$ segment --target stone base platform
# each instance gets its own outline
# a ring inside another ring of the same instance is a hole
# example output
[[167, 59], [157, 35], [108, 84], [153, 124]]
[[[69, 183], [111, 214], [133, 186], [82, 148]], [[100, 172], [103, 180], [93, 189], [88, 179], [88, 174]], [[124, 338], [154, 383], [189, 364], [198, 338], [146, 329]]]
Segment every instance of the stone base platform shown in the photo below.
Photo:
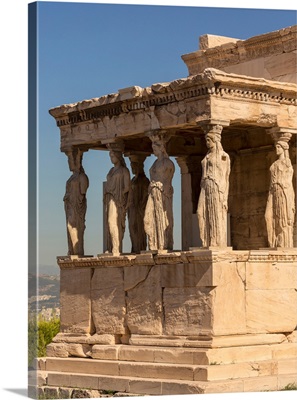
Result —
[[[255, 344], [255, 335], [251, 338], [250, 345], [239, 345], [223, 347], [201, 348], [119, 345], [104, 345], [94, 346], [90, 355], [93, 359], [72, 357], [64, 358], [52, 357], [42, 358], [37, 361], [39, 373], [38, 385], [42, 387], [81, 388], [119, 392], [127, 394], [166, 395], [204, 393], [223, 393], [234, 392], [275, 391], [283, 389], [287, 384], [297, 384], [297, 331], [287, 335], [282, 334], [272, 335], [259, 335], [258, 341], [262, 340], [263, 344]], [[234, 343], [240, 343], [240, 337], [234, 336]], [[226, 342], [226, 338], [221, 338], [221, 343]], [[229, 336], [229, 343], [233, 338]]]
[[151, 254], [88, 257], [73, 259], [69, 257], [60, 257], [58, 261], [61, 271], [61, 330], [47, 349], [47, 357], [38, 360], [38, 387], [78, 388], [145, 395], [168, 395], [198, 393], [249, 392], [283, 389], [287, 384], [297, 384], [297, 262], [297, 250], [253, 250], [245, 251], [202, 249], [192, 249], [187, 252], [171, 252]]

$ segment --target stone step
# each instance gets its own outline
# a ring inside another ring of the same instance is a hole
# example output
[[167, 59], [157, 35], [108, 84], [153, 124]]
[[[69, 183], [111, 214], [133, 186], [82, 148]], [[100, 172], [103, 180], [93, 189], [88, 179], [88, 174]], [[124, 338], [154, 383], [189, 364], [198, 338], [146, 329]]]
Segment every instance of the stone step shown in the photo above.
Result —
[[159, 347], [120, 345], [94, 345], [89, 355], [94, 359], [108, 360], [131, 361], [180, 364], [204, 365], [221, 364], [227, 364], [252, 361], [276, 360], [297, 357], [297, 347], [295, 343], [280, 343], [282, 344], [249, 346], [244, 346], [224, 348], [204, 349], [194, 349]]
[[290, 375], [253, 377], [229, 380], [220, 380], [207, 382], [199, 381], [183, 381], [171, 379], [159, 379], [139, 378], [131, 376], [119, 377], [107, 375], [82, 374], [76, 373], [54, 372], [48, 372], [47, 383], [47, 387], [72, 388], [87, 388], [95, 390], [105, 390], [126, 393], [153, 395], [167, 395], [190, 394], [213, 393], [221, 393], [242, 392], [278, 390], [282, 389], [289, 383], [296, 383], [297, 379], [296, 375]]
[[117, 377], [106, 375], [104, 376], [100, 375], [96, 376], [88, 374], [84, 374], [72, 373], [70, 374], [58, 372], [49, 372], [47, 386], [67, 387], [90, 388], [100, 390], [104, 390], [117, 391], [127, 393], [136, 393], [140, 395], [144, 394], [149, 395], [162, 395], [185, 394], [193, 394], [222, 392], [240, 392], [243, 388], [243, 381], [232, 382], [231, 381], [227, 388], [226, 382], [217, 382], [214, 384], [210, 385], [206, 382], [181, 381], [179, 380], [138, 378], [129, 376], [121, 377]]
[[280, 374], [297, 374], [297, 364], [296, 359], [279, 360], [237, 363], [231, 364], [198, 365], [182, 364], [177, 365], [164, 363], [137, 362], [127, 361], [119, 361], [67, 358], [46, 358], [45, 371], [55, 372], [78, 373], [83, 372], [92, 375], [107, 375], [120, 377], [131, 376], [138, 378], [161, 379], [196, 381], [213, 381], [227, 379], [250, 378], [264, 376], [272, 376]]

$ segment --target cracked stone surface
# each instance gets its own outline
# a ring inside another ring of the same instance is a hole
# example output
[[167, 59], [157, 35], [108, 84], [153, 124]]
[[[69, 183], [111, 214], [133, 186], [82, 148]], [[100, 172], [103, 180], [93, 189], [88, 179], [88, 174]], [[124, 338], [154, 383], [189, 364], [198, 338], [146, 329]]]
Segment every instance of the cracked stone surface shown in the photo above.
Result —
[[[294, 331], [297, 324], [297, 316], [293, 304], [297, 304], [297, 284], [296, 251], [274, 251], [269, 249], [255, 251], [207, 250], [195, 249], [187, 252], [173, 252], [145, 253], [132, 257], [109, 257], [65, 259], [61, 260], [62, 266], [62, 331], [53, 340], [54, 344], [48, 347], [48, 354], [57, 357], [77, 356], [82, 357], [92, 357], [92, 346], [123, 344], [129, 344], [129, 340], [147, 339], [151, 335], [166, 341], [171, 336], [174, 343], [182, 343], [181, 337], [205, 335], [212, 337], [253, 334], [280, 334]], [[295, 335], [289, 336], [291, 342], [296, 340]], [[101, 351], [94, 347], [94, 355]], [[80, 264], [85, 266], [79, 269]]]

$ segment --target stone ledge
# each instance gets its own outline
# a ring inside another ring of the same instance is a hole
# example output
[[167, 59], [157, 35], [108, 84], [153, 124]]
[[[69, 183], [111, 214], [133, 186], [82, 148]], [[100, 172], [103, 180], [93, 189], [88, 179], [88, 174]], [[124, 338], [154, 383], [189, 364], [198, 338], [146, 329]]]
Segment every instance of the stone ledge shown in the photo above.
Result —
[[[204, 365], [221, 364], [232, 364], [241, 362], [245, 362], [288, 359], [293, 357], [297, 357], [297, 347], [295, 343], [284, 342], [276, 344], [262, 344], [243, 346], [204, 348], [167, 347], [149, 346], [117, 345], [93, 345], [90, 351], [86, 354], [89, 358], [94, 359], [110, 361], [120, 361], [143, 362], [175, 364]], [[45, 359], [39, 359], [35, 367], [41, 371], [45, 371]], [[54, 355], [48, 350], [48, 357], [62, 357], [64, 356]], [[52, 344], [48, 347], [56, 346], [56, 344]]]
[[125, 267], [137, 265], [162, 265], [197, 262], [212, 261], [210, 262], [231, 261], [240, 262], [238, 261], [261, 262], [275, 261], [282, 262], [295, 262], [297, 259], [297, 249], [272, 249], [250, 250], [233, 250], [229, 248], [221, 249], [193, 248], [188, 251], [178, 251], [156, 252], [147, 252], [135, 255], [131, 254], [127, 255], [125, 254], [118, 256], [103, 254], [96, 257], [92, 256], [86, 256], [82, 257], [76, 256], [61, 256], [57, 257], [57, 262], [61, 269], [67, 268], [108, 267]]
[[277, 344], [287, 342], [287, 337], [283, 334], [266, 334], [261, 334], [236, 335], [222, 336], [217, 336], [213, 337], [209, 336], [193, 336], [189, 337], [185, 336], [156, 336], [136, 335], [132, 335], [129, 344], [137, 346], [147, 346], [170, 347], [200, 348], [218, 348], [244, 346], [250, 346], [268, 344]]

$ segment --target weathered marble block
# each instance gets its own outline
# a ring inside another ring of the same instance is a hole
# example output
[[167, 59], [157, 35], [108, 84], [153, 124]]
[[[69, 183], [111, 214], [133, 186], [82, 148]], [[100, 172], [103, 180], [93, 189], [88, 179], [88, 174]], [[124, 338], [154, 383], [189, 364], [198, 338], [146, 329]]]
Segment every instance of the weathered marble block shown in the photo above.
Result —
[[126, 309], [124, 285], [123, 274], [123, 268], [106, 268], [101, 268], [95, 269], [91, 282], [91, 292], [92, 312], [92, 316], [96, 331], [97, 334], [125, 334], [125, 321]]
[[91, 295], [90, 288], [92, 269], [80, 268], [72, 268], [70, 269], [61, 269], [60, 282], [60, 302], [61, 324], [61, 332], [84, 333], [91, 333]]
[[287, 332], [291, 332], [296, 328], [297, 320], [296, 303], [297, 305], [297, 293], [296, 289], [281, 289], [263, 290], [248, 290], [246, 293], [246, 297], [247, 329], [248, 333], [258, 333]]
[[203, 337], [211, 338], [232, 335], [287, 333], [294, 331], [297, 324], [297, 266], [296, 262], [297, 254], [296, 250], [280, 251], [271, 250], [245, 251], [192, 249], [186, 252], [174, 252], [155, 254], [143, 254], [132, 257], [102, 257], [61, 261], [61, 333], [77, 336], [77, 343], [84, 343], [78, 340], [81, 333], [91, 335], [87, 343], [96, 345], [133, 342], [136, 337], [151, 338], [155, 342], [169, 339], [176, 340], [176, 346], [181, 337], [196, 341]]
[[242, 334], [246, 333], [246, 313], [245, 306], [246, 298], [244, 278], [245, 275], [242, 263], [235, 262], [219, 262], [212, 267], [215, 271], [215, 282], [217, 285], [212, 293], [212, 300], [211, 304], [212, 316], [212, 335], [223, 335]]
[[251, 262], [247, 264], [246, 273], [246, 286], [247, 290], [259, 290], [288, 289], [292, 289], [296, 288], [297, 282], [297, 263], [293, 263], [281, 262], [280, 263], [264, 262], [259, 265], [259, 263]]
[[211, 329], [212, 315], [211, 309], [212, 301], [211, 291], [214, 289], [210, 287], [205, 288], [187, 287], [179, 288], [164, 288], [163, 303], [164, 301], [164, 333], [168, 335], [188, 335], [209, 334]]
[[291, 332], [295, 330], [297, 325], [297, 314], [296, 310], [297, 300], [297, 275], [296, 250], [284, 251], [262, 250], [264, 251], [251, 251], [249, 261], [246, 266], [246, 324], [248, 333], [264, 333]]
[[127, 307], [127, 311], [126, 320], [128, 328], [131, 333], [155, 335], [161, 335], [163, 332], [163, 326], [162, 322], [163, 316], [162, 302], [161, 271], [161, 266], [134, 266], [125, 268], [125, 283]]

